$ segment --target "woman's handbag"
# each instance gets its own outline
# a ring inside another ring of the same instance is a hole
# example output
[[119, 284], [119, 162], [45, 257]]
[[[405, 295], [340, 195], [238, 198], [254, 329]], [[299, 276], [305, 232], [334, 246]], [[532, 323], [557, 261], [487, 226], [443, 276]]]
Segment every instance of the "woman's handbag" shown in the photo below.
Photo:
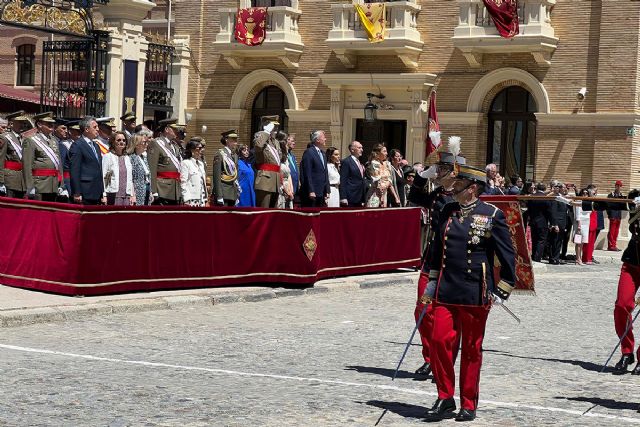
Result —
[[575, 244], [582, 244], [582, 238], [581, 234], [575, 234], [573, 239]]

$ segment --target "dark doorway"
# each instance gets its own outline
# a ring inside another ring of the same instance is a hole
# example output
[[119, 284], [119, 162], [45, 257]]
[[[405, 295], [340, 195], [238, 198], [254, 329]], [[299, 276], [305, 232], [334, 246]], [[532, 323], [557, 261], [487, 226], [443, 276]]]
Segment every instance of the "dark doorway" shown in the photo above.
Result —
[[[258, 93], [254, 100], [252, 109], [251, 136], [260, 129], [261, 117], [269, 115], [278, 115], [280, 119], [280, 129], [286, 131], [288, 119], [285, 112], [288, 107], [288, 104], [286, 96], [282, 90], [276, 86], [268, 86]], [[254, 138], [245, 139], [250, 141]]]
[[372, 123], [366, 122], [362, 119], [357, 119], [356, 126], [356, 138], [363, 146], [363, 154], [362, 158], [363, 162], [368, 161], [368, 157], [374, 145], [378, 143], [384, 143], [388, 151], [395, 148], [399, 150], [405, 158], [406, 156], [406, 138], [407, 122], [403, 120], [378, 120]]
[[495, 163], [500, 174], [508, 180], [515, 173], [524, 179], [535, 179], [536, 125], [536, 119], [534, 113], [538, 110], [533, 96], [520, 86], [511, 86], [499, 92], [493, 100], [489, 114], [488, 140], [487, 147], [487, 163]]

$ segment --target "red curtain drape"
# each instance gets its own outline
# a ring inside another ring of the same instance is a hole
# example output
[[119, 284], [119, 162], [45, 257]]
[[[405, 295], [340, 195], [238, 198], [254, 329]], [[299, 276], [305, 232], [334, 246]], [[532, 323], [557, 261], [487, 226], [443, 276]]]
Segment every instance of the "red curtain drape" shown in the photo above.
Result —
[[440, 128], [437, 115], [436, 100], [436, 92], [434, 89], [431, 94], [429, 102], [428, 115], [428, 122], [426, 132], [426, 147], [425, 158], [428, 158], [430, 154], [436, 151], [440, 142], [438, 140], [437, 144], [432, 140], [429, 134], [431, 132], [439, 132]]
[[507, 38], [511, 38], [519, 34], [519, 24], [517, 0], [482, 0], [495, 25], [497, 30], [502, 37]]
[[245, 8], [238, 10], [235, 29], [235, 37], [237, 41], [248, 46], [254, 46], [262, 44], [266, 36], [267, 8]]
[[0, 202], [0, 221], [3, 225], [3, 243], [0, 247], [0, 284], [65, 294], [92, 295], [142, 290], [220, 286], [249, 283], [276, 283], [311, 284], [322, 278], [413, 267], [420, 265], [420, 208], [267, 210], [255, 208], [234, 209], [220, 208], [117, 207], [109, 206], [86, 207], [2, 198]]

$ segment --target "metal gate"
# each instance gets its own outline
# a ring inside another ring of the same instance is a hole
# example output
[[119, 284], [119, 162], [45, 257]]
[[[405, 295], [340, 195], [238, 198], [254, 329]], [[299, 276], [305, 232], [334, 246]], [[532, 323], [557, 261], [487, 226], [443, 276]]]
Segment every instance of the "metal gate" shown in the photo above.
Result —
[[174, 90], [171, 86], [171, 76], [172, 72], [171, 68], [174, 60], [175, 50], [174, 46], [153, 43], [149, 43], [145, 68], [144, 101], [145, 117], [150, 116], [157, 120], [172, 116], [173, 111], [172, 100]]
[[107, 55], [109, 32], [93, 30], [93, 39], [76, 40], [47, 41], [43, 43], [41, 103], [45, 108], [55, 112], [57, 117], [62, 117], [68, 119], [75, 119], [88, 115], [99, 117], [105, 116], [106, 102]]

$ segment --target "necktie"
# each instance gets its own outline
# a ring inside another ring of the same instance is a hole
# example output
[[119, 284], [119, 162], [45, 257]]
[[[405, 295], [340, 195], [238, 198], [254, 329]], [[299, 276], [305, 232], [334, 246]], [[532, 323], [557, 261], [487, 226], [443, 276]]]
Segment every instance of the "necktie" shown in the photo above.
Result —
[[325, 166], [324, 156], [323, 156], [321, 151], [319, 150], [321, 149], [316, 148], [317, 150], [317, 152], [321, 160], [322, 165]]
[[97, 143], [94, 141], [88, 141], [88, 144], [91, 150], [94, 154], [96, 158], [96, 160], [100, 161], [97, 151], [94, 144]]

